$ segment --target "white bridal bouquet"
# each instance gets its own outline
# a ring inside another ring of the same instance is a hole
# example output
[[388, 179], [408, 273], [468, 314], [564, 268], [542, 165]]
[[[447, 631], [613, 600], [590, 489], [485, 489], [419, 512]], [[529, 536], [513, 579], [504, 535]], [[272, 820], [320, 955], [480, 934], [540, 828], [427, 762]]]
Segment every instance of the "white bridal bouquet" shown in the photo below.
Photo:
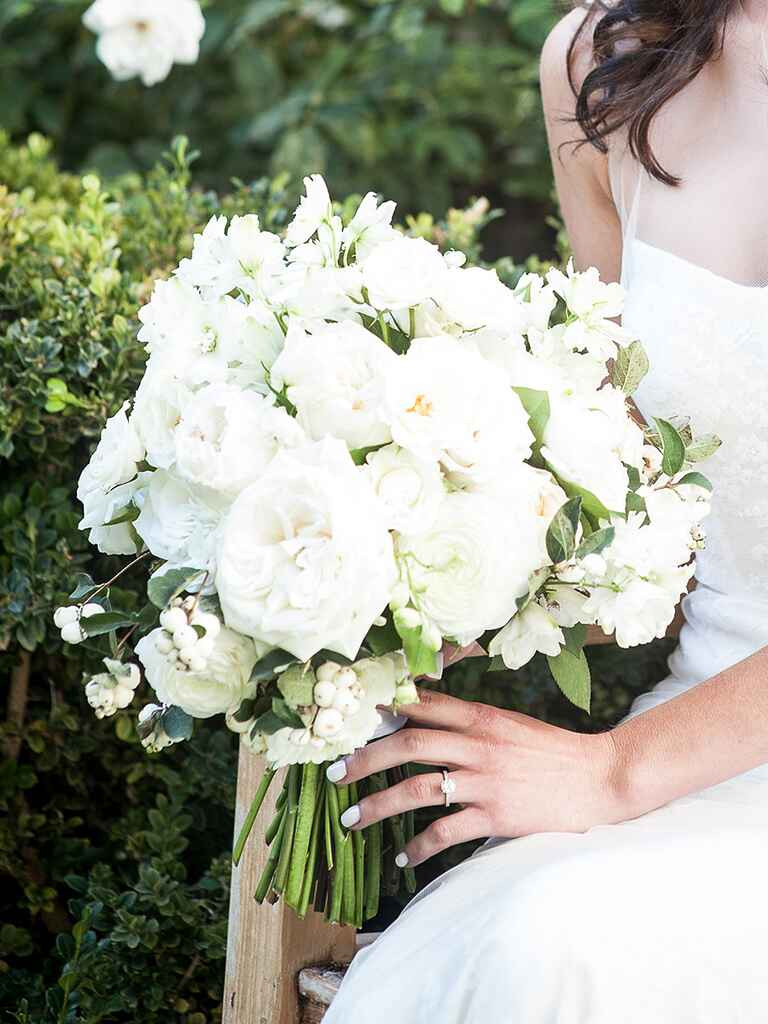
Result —
[[596, 624], [626, 648], [663, 635], [693, 574], [693, 552], [704, 542], [700, 524], [709, 509], [710, 485], [692, 465], [717, 446], [716, 438], [694, 439], [683, 420], [637, 423], [627, 399], [648, 368], [641, 344], [613, 322], [623, 308], [621, 287], [600, 282], [596, 270], [526, 274], [510, 289], [491, 271], [390, 226], [395, 206], [368, 193], [347, 223], [337, 215], [322, 177], [313, 176], [283, 237], [262, 230], [257, 216], [212, 219], [169, 281], [159, 281], [139, 320], [149, 359], [137, 393], [109, 421], [77, 488], [90, 541], [104, 553], [129, 556], [148, 572], [148, 605], [136, 614], [111, 607], [108, 584], [84, 578], [54, 620], [70, 643], [107, 633], [112, 643], [105, 670], [86, 684], [87, 699], [100, 717], [128, 706], [141, 682], [139, 666], [124, 659], [130, 641], [155, 698], [139, 712], [139, 735], [150, 752], [189, 737], [195, 719], [218, 715], [266, 765], [264, 778], [235, 849], [238, 858], [274, 773], [287, 767], [275, 819], [264, 832], [272, 851], [256, 898], [281, 896], [302, 915], [312, 903], [332, 920], [359, 924], [376, 912], [381, 879], [394, 877], [392, 861], [411, 825], [407, 818], [346, 836], [339, 813], [370, 789], [389, 784], [382, 775], [352, 787], [328, 784], [322, 766], [368, 743], [381, 725], [383, 712], [418, 700], [414, 678], [440, 672], [442, 646], [480, 644], [498, 667], [519, 668], [541, 651], [566, 696], [587, 709], [591, 682], [583, 648], [587, 625]]

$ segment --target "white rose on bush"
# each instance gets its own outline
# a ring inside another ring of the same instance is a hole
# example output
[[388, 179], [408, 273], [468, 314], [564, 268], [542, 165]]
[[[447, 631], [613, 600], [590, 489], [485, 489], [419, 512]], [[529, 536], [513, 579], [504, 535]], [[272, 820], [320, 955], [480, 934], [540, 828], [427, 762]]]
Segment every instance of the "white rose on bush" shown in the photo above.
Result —
[[365, 448], [390, 441], [390, 429], [382, 418], [381, 405], [385, 380], [397, 363], [397, 356], [374, 334], [353, 322], [314, 325], [309, 331], [299, 324], [292, 325], [287, 334], [283, 350], [271, 369], [271, 382], [277, 390], [286, 389], [287, 398], [296, 408], [298, 421], [311, 439], [319, 440], [328, 435], [340, 438], [352, 448]]
[[330, 438], [279, 454], [258, 481], [239, 494], [226, 518], [218, 548], [217, 588], [226, 624], [260, 641], [282, 648], [304, 661], [324, 647], [354, 658], [371, 624], [387, 605], [396, 575], [391, 540], [382, 510], [362, 470], [354, 465], [342, 441]]
[[181, 662], [175, 654], [166, 650], [165, 630], [158, 628], [141, 639], [136, 646], [136, 652], [144, 666], [146, 677], [162, 704], [176, 706], [195, 718], [207, 718], [239, 706], [243, 699], [252, 694], [255, 688], [250, 682], [250, 676], [257, 659], [257, 648], [250, 639], [224, 627], [216, 635], [203, 671], [193, 671]]
[[194, 65], [199, 55], [199, 45], [205, 30], [205, 23], [198, 0], [95, 0], [82, 17], [84, 25], [98, 36], [97, 53], [114, 78], [120, 81], [140, 76], [145, 87], [155, 85], [167, 77], [174, 63]]

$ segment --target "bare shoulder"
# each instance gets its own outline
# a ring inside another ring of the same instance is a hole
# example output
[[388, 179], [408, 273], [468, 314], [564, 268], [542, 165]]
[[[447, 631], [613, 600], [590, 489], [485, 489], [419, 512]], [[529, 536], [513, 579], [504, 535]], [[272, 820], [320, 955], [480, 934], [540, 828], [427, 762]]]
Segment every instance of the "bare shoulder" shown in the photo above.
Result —
[[575, 100], [574, 89], [578, 90], [593, 65], [592, 40], [592, 24], [594, 16], [587, 7], [579, 6], [560, 19], [549, 34], [542, 50], [540, 65], [540, 74], [545, 106], [554, 100], [560, 108], [565, 104], [572, 110]]

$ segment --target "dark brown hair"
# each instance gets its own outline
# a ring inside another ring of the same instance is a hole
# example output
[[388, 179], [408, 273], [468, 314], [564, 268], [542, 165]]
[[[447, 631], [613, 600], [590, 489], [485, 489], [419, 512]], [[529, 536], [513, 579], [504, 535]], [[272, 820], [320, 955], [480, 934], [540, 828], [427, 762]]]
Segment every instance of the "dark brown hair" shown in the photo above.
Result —
[[[577, 98], [575, 115], [587, 141], [603, 152], [607, 151], [606, 139], [617, 129], [626, 129], [632, 154], [655, 178], [669, 185], [679, 184], [679, 179], [662, 167], [653, 152], [649, 139], [650, 124], [662, 106], [695, 78], [704, 66], [721, 52], [725, 27], [730, 14], [739, 5], [739, 0], [618, 0], [612, 3], [594, 0], [569, 48], [568, 59], [569, 76]], [[592, 67], [579, 89], [574, 86], [574, 64], [576, 52], [588, 31], [593, 31], [591, 46], [593, 56]]]

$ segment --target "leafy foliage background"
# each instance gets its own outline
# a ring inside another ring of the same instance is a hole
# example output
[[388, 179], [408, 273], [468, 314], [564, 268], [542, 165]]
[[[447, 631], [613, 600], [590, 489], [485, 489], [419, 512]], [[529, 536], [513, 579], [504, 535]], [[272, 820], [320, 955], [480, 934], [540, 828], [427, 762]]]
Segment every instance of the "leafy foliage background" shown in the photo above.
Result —
[[[78, 529], [74, 485], [106, 417], [132, 392], [142, 368], [136, 314], [152, 285], [190, 252], [193, 234], [215, 213], [258, 212], [267, 228], [279, 230], [297, 193], [299, 173], [324, 169], [337, 196], [375, 187], [400, 200], [402, 210], [426, 211], [403, 220], [408, 230], [480, 258], [479, 230], [507, 252], [507, 239], [551, 238], [538, 227], [550, 185], [535, 87], [536, 53], [553, 14], [546, 0], [340, 2], [350, 19], [334, 31], [317, 24], [307, 0], [218, 1], [206, 8], [209, 28], [200, 65], [179, 69], [149, 94], [136, 84], [115, 85], [93, 55], [93, 39], [78, 26], [83, 2], [0, 1], [0, 123], [0, 243], [0, 676], [8, 707], [0, 735], [0, 1019], [27, 1024], [203, 1024], [220, 1020], [237, 740], [210, 723], [200, 723], [193, 740], [152, 759], [138, 745], [132, 711], [98, 722], [83, 699], [82, 676], [97, 667], [102, 652], [95, 643], [63, 648], [50, 618], [82, 569], [103, 580], [117, 564], [88, 550]], [[441, 686], [456, 695], [520, 709], [582, 730], [608, 727], [624, 712], [632, 696], [663, 675], [663, 646], [640, 652], [594, 651], [594, 716], [590, 719], [568, 706], [538, 662], [521, 672], [485, 674], [486, 661], [469, 661], [452, 669]], [[167, 158], [157, 161], [172, 134], [184, 129], [204, 148], [192, 175], [190, 145], [180, 138]], [[482, 190], [514, 211], [503, 222], [483, 202], [460, 204]], [[121, 579], [120, 607], [143, 604], [137, 579]], [[510, 282], [520, 269], [507, 257], [495, 265]], [[422, 880], [451, 863], [461, 850], [422, 871]], [[52, 145], [35, 128], [51, 134], [66, 171], [51, 158]]]

